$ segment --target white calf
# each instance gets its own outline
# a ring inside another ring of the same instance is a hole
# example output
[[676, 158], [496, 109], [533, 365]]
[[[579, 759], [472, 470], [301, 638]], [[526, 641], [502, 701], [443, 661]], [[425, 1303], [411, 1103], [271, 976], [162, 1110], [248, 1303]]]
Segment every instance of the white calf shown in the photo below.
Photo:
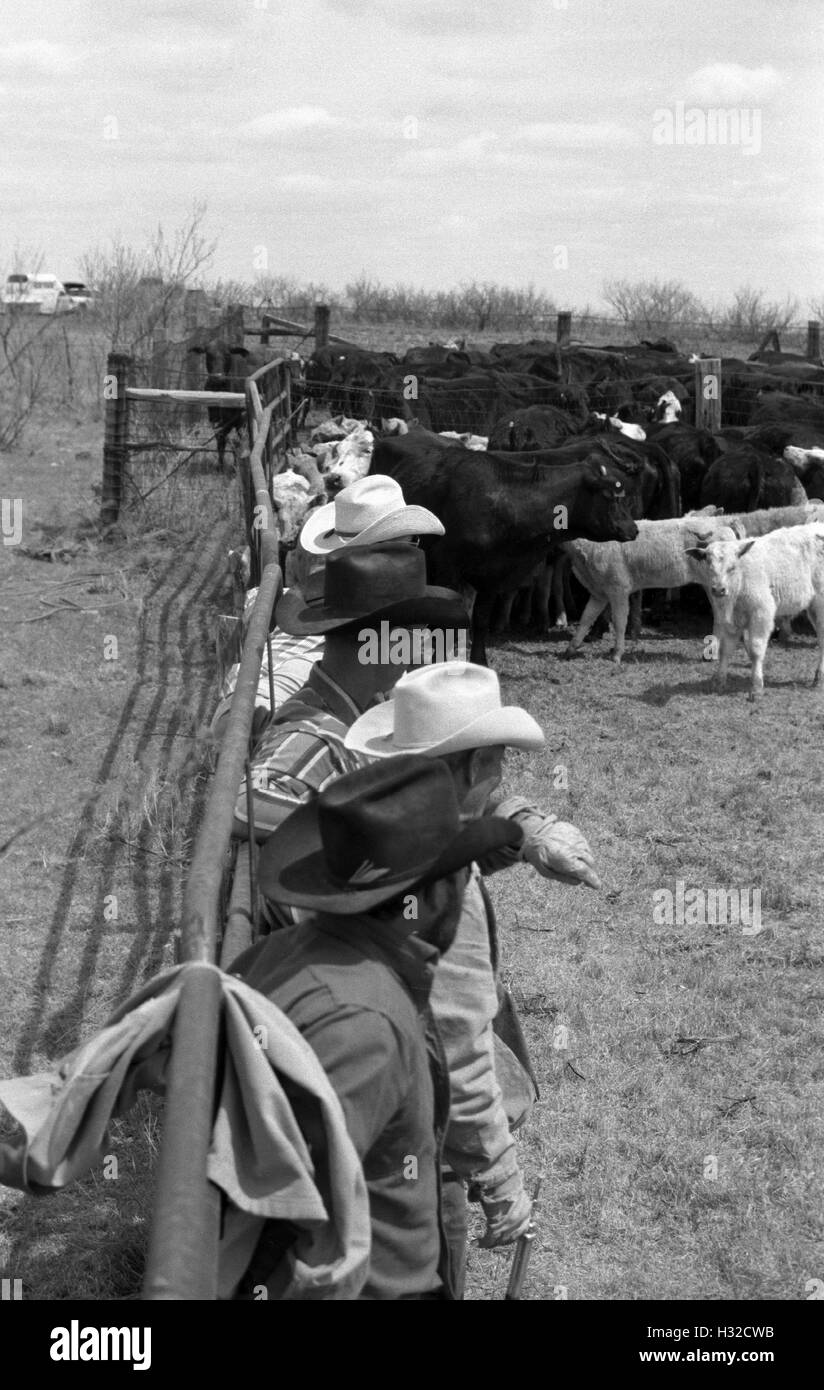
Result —
[[824, 523], [814, 523], [774, 531], [764, 536], [742, 541], [715, 540], [707, 546], [692, 547], [690, 554], [706, 574], [719, 619], [721, 641], [717, 679], [719, 690], [724, 688], [731, 658], [742, 634], [751, 663], [751, 701], [764, 692], [763, 661], [776, 619], [789, 618], [807, 610], [818, 637], [818, 657], [813, 684], [818, 685], [824, 675]]
[[638, 590], [679, 587], [687, 583], [704, 582], [701, 574], [689, 559], [688, 548], [698, 540], [707, 542], [720, 534], [732, 538], [736, 535], [723, 516], [692, 515], [681, 518], [656, 521], [642, 520], [637, 523], [639, 534], [635, 540], [626, 542], [596, 542], [578, 538], [565, 544], [562, 549], [570, 556], [573, 572], [589, 592], [590, 596], [567, 651], [568, 656], [577, 652], [596, 619], [609, 603], [611, 609], [615, 640], [613, 659], [619, 665], [624, 652], [630, 594]]

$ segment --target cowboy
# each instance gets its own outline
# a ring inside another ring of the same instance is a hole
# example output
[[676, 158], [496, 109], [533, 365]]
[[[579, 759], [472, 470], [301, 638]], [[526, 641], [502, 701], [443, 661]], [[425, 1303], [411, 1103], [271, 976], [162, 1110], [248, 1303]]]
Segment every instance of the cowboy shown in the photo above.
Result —
[[[500, 1088], [492, 1095], [487, 1082], [496, 1055], [498, 1076], [507, 1078], [509, 1092], [516, 1093], [519, 1070], [493, 1035], [493, 1022], [500, 1008], [495, 978], [498, 950], [494, 912], [481, 875], [523, 859], [545, 877], [600, 887], [589, 846], [577, 828], [530, 806], [522, 797], [498, 799], [494, 814], [516, 819], [525, 833], [521, 851], [499, 853], [472, 867], [454, 947], [436, 973], [431, 1005], [441, 1024], [454, 1095], [444, 1156], [456, 1173], [469, 1180], [471, 1199], [480, 1201], [489, 1225], [481, 1245], [493, 1245], [517, 1238], [527, 1226], [531, 1207], [520, 1179], [511, 1128], [522, 1118], [504, 1111]], [[412, 671], [397, 682], [392, 699], [360, 716], [346, 733], [345, 746], [357, 755], [376, 760], [412, 752], [445, 761], [451, 770], [463, 817], [483, 817], [500, 785], [505, 748], [536, 749], [544, 744], [544, 734], [528, 713], [516, 706], [502, 706], [498, 678], [491, 669], [457, 661]], [[455, 1247], [455, 1264], [460, 1270], [467, 1222], [464, 1188], [448, 1187], [448, 1223]]]
[[[400, 540], [410, 541], [426, 534], [443, 535], [445, 530], [437, 517], [425, 508], [406, 504], [401, 487], [394, 479], [383, 475], [370, 475], [342, 489], [333, 502], [314, 509], [305, 522], [295, 549], [292, 570], [297, 585], [309, 599], [322, 593], [325, 558], [335, 550], [347, 546], [355, 547]], [[307, 681], [313, 664], [320, 659], [323, 643], [322, 634], [307, 634], [299, 637], [276, 631], [271, 638], [273, 686], [276, 706], [297, 693]], [[227, 720], [239, 668], [236, 663], [230, 670], [223, 684], [220, 702], [212, 721], [212, 732], [219, 737]], [[265, 655], [258, 683], [256, 727], [264, 726], [271, 711], [267, 659]]]
[[[428, 999], [440, 952], [448, 951], [454, 937], [468, 864], [506, 847], [515, 852], [522, 833], [511, 821], [490, 817], [463, 822], [449, 769], [440, 761], [414, 757], [394, 758], [345, 775], [288, 818], [264, 846], [259, 867], [264, 892], [314, 914], [295, 927], [268, 936], [240, 956], [231, 969], [283, 1010], [314, 1049], [341, 1102], [349, 1132], [362, 1163], [369, 1196], [372, 1238], [369, 1269], [361, 1300], [451, 1298], [449, 1262], [439, 1231], [439, 1158], [449, 1101], [444, 1055]], [[271, 1297], [278, 1284], [271, 1253], [282, 1254], [289, 1240], [279, 1230], [268, 1230], [247, 1273], [247, 1286], [266, 1281]], [[311, 1129], [305, 1134], [321, 1183], [323, 1155]]]
[[[421, 550], [398, 543], [366, 549], [338, 548], [326, 561], [325, 596], [306, 604], [297, 589], [286, 594], [277, 608], [278, 626], [298, 636], [317, 631], [325, 632], [324, 656], [300, 694], [280, 708], [255, 751], [251, 767], [256, 838], [265, 838], [298, 805], [328, 786], [335, 777], [364, 765], [367, 759], [344, 745], [347, 730], [374, 699], [387, 693], [406, 668], [389, 660], [362, 661], [371, 636], [387, 614], [372, 610], [376, 595], [374, 576], [381, 567], [411, 563], [407, 551], [415, 558], [417, 580], [422, 586], [425, 562]], [[490, 1244], [506, 1243], [518, 1237], [528, 1225], [530, 1209], [525, 1195], [488, 1033], [489, 1015], [488, 994], [496, 992], [485, 925], [481, 944], [475, 916], [460, 919], [458, 947], [475, 965], [478, 999], [462, 986], [453, 993], [447, 986], [438, 993], [438, 1017], [447, 1039], [455, 1121], [447, 1137], [450, 1173], [444, 1192], [453, 1248], [465, 1259], [467, 1213], [461, 1178], [482, 1180], [490, 1223], [485, 1239]], [[513, 1058], [507, 1091], [515, 1117], [522, 1117], [535, 1094]], [[267, 895], [263, 916], [269, 928], [291, 924], [295, 919], [291, 908]], [[519, 797], [505, 804], [503, 815], [525, 811], [535, 825], [543, 826], [543, 817]], [[235, 830], [247, 833], [245, 781], [236, 803]], [[544, 741], [539, 727], [525, 715], [532, 740]], [[452, 626], [439, 609], [442, 626]], [[358, 609], [363, 616], [353, 623], [352, 616]]]
[[[323, 640], [322, 658], [312, 666], [307, 682], [297, 694], [277, 709], [256, 747], [250, 766], [255, 839], [265, 840], [297, 805], [321, 791], [332, 779], [363, 764], [363, 760], [343, 750], [345, 730], [378, 697], [384, 696], [409, 666], [415, 653], [413, 642], [397, 644], [384, 653], [386, 660], [364, 660], [365, 640], [384, 624], [391, 632], [401, 634], [434, 628], [457, 635], [465, 632], [468, 619], [459, 594], [427, 584], [424, 552], [409, 543], [389, 541], [368, 546], [342, 546], [331, 551], [325, 563], [322, 592], [309, 600], [297, 586], [287, 591], [276, 608], [277, 626], [294, 637], [317, 636]], [[236, 800], [234, 828], [238, 835], [249, 835], [245, 778]]]

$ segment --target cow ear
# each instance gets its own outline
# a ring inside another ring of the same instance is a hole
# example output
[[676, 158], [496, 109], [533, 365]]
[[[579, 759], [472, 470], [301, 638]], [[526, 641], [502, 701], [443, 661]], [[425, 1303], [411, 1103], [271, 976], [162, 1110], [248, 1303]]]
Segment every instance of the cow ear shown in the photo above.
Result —
[[738, 547], [738, 556], [740, 557], [747, 553], [755, 542], [755, 538], [751, 538], [740, 543]]

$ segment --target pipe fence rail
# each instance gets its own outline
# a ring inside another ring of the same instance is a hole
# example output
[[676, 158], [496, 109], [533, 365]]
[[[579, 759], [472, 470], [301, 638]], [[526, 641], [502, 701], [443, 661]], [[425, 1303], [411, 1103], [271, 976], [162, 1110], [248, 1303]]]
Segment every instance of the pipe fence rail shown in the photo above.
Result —
[[[255, 699], [274, 609], [283, 586], [278, 560], [278, 535], [267, 479], [283, 458], [290, 427], [290, 363], [275, 360], [248, 380], [244, 397], [251, 440], [245, 471], [243, 498], [246, 530], [260, 581], [243, 643], [239, 674], [203, 821], [197, 836], [185, 890], [177, 946], [185, 974], [172, 1034], [170, 1069], [143, 1295], [148, 1300], [215, 1299], [217, 1292], [217, 1254], [220, 1220], [219, 1190], [207, 1179], [207, 1164], [222, 1049], [220, 982], [212, 964], [226, 964], [252, 940], [256, 924], [256, 848], [252, 842], [237, 852], [226, 914], [226, 880], [232, 858], [232, 824], [237, 791], [248, 763]], [[247, 886], [244, 870], [252, 872]]]

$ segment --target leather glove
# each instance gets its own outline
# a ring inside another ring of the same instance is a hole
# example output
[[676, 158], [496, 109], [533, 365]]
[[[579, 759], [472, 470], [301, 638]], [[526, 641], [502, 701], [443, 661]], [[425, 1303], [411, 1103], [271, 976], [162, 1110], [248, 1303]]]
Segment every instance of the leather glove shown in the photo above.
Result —
[[515, 1242], [529, 1227], [532, 1209], [532, 1203], [524, 1190], [520, 1172], [503, 1182], [485, 1189], [475, 1184], [470, 1185], [469, 1201], [479, 1200], [486, 1218], [486, 1230], [477, 1242], [480, 1248], [490, 1249]]
[[522, 851], [523, 860], [533, 865], [542, 876], [577, 885], [582, 883], [596, 889], [601, 887], [601, 881], [594, 867], [594, 858], [585, 837], [573, 824], [561, 821], [553, 821], [529, 832], [525, 839]]

